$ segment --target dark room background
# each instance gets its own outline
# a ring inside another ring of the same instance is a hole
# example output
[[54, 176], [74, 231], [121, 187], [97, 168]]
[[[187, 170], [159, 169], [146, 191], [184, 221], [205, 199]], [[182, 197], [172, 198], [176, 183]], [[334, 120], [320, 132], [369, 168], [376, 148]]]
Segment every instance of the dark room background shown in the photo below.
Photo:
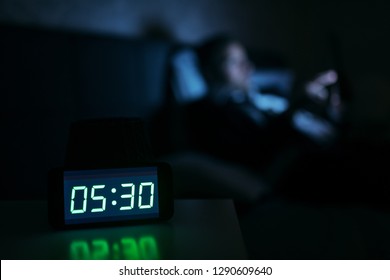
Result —
[[332, 67], [332, 53], [329, 40], [331, 34], [339, 38], [343, 65], [354, 92], [353, 118], [359, 124], [366, 126], [386, 122], [390, 117], [390, 85], [389, 78], [390, 20], [388, 16], [390, 9], [389, 1], [375, 0], [341, 0], [298, 0], [294, 1], [282, 0], [271, 1], [267, 0], [227, 0], [223, 1], [213, 0], [184, 1], [176, 0], [155, 1], [117, 0], [110, 1], [98, 0], [79, 1], [75, 0], [36, 0], [32, 1], [22, 0], [1, 0], [0, 5], [0, 21], [8, 23], [16, 23], [24, 25], [49, 27], [56, 29], [78, 30], [97, 33], [139, 36], [158, 28], [166, 30], [172, 38], [180, 42], [196, 43], [208, 36], [220, 32], [227, 32], [241, 40], [251, 49], [263, 49], [275, 51], [285, 56], [298, 77], [307, 78], [322, 70]]
[[[377, 0], [327, 0], [223, 0], [195, 0], [187, 1], [175, 0], [147, 1], [131, 0], [0, 0], [0, 23], [4, 24], [56, 30], [66, 30], [91, 34], [111, 35], [138, 39], [149, 35], [162, 36], [175, 42], [195, 44], [207, 37], [217, 33], [228, 33], [240, 40], [252, 51], [261, 50], [271, 51], [284, 57], [298, 80], [303, 81], [312, 77], [319, 72], [335, 66], [334, 48], [332, 49], [331, 38], [336, 38], [340, 49], [340, 58], [353, 95], [349, 117], [353, 123], [352, 137], [365, 138], [369, 135], [376, 139], [390, 139], [390, 133], [390, 38], [390, 2]], [[43, 124], [47, 122], [46, 115], [37, 112], [35, 130], [29, 126], [33, 121], [27, 116], [23, 116], [28, 123], [6, 120], [8, 140], [2, 143], [12, 143], [12, 147], [2, 146], [8, 156], [19, 153], [8, 166], [6, 170], [18, 174], [17, 166], [22, 165], [25, 170], [34, 165], [35, 159], [29, 156], [23, 157], [22, 152], [30, 147], [13, 145], [12, 137], [23, 135], [28, 137], [46, 129]], [[65, 135], [63, 130], [55, 137], [63, 139], [62, 143], [51, 143], [49, 139], [33, 152], [38, 156], [41, 148], [43, 157], [47, 156], [47, 164], [42, 170], [50, 168], [54, 158], [61, 159], [63, 155], [54, 155], [45, 150], [46, 144], [61, 150], [66, 142]], [[45, 97], [47, 104], [67, 102], [73, 97], [63, 94], [68, 89], [63, 89], [61, 95], [55, 92], [49, 97]], [[50, 122], [49, 127], [56, 128], [56, 117], [63, 122], [58, 113], [49, 111], [55, 116]], [[21, 97], [11, 97], [18, 101], [26, 107], [31, 105]], [[12, 117], [13, 108], [6, 108], [7, 114]], [[71, 112], [66, 112], [65, 118], [72, 119]], [[20, 84], [24, 81], [28, 77], [21, 77]], [[20, 133], [19, 127], [28, 128]], [[68, 124], [64, 122], [57, 125], [63, 126]], [[3, 53], [4, 58], [9, 54]]]

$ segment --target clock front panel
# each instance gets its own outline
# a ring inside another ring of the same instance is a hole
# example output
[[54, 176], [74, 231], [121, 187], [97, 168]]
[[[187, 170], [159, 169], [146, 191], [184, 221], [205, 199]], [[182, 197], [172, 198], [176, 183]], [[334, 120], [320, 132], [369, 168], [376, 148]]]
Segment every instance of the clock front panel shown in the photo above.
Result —
[[65, 224], [84, 224], [102, 222], [132, 220], [155, 218], [159, 216], [158, 179], [157, 167], [138, 167], [134, 168], [107, 169], [99, 170], [64, 171], [64, 216]]

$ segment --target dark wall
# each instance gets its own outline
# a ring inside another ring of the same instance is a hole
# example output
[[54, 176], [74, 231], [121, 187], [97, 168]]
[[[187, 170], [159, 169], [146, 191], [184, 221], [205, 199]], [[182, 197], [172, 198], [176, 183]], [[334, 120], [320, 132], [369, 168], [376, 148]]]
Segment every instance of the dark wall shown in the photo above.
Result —
[[76, 121], [93, 118], [138, 117], [147, 118], [163, 103], [165, 90], [167, 59], [171, 44], [162, 40], [136, 39], [120, 36], [98, 35], [0, 24], [0, 32], [2, 39], [0, 46], [0, 84], [1, 100], [0, 117], [1, 133], [0, 142], [1, 156], [0, 185], [2, 190], [0, 198], [38, 198], [46, 195], [46, 176], [49, 169], [64, 165], [65, 153], [70, 125]]

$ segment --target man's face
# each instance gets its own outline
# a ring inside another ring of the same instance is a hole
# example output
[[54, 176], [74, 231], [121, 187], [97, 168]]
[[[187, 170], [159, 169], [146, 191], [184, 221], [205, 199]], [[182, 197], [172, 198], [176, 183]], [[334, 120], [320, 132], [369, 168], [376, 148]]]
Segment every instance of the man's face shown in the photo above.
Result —
[[244, 48], [238, 43], [232, 43], [227, 47], [226, 52], [226, 57], [225, 61], [223, 65], [223, 72], [225, 76], [227, 83], [236, 88], [246, 90], [249, 88], [249, 81], [251, 73], [253, 69], [251, 63], [248, 58], [247, 54]]

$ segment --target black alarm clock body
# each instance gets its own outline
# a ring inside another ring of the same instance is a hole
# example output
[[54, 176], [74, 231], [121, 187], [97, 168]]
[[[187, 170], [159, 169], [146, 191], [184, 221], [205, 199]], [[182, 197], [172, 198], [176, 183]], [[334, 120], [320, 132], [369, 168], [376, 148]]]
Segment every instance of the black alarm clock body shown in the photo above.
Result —
[[173, 213], [173, 201], [172, 178], [171, 170], [168, 164], [162, 163], [144, 163], [124, 166], [94, 169], [66, 169], [60, 168], [53, 170], [49, 173], [49, 220], [51, 225], [56, 228], [82, 228], [100, 226], [127, 225], [139, 223], [154, 222], [169, 219]]

